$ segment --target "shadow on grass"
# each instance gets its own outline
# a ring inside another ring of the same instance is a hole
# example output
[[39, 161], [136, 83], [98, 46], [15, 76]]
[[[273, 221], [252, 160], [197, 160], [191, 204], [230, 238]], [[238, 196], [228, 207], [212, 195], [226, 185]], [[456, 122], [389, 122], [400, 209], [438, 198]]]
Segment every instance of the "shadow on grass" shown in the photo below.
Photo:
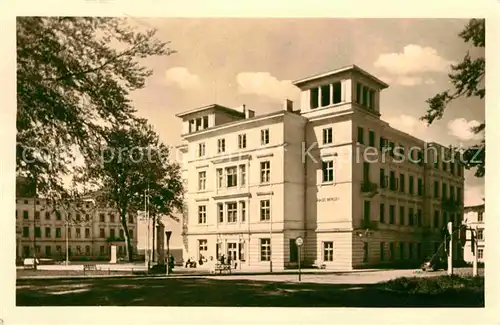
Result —
[[116, 279], [52, 280], [18, 280], [16, 298], [17, 306], [244, 306], [275, 307], [484, 307], [484, 290], [471, 290], [464, 288], [439, 294], [422, 294], [387, 290], [386, 284], [374, 284], [370, 285], [299, 283], [273, 282], [244, 280], [220, 280], [208, 278], [134, 279]]

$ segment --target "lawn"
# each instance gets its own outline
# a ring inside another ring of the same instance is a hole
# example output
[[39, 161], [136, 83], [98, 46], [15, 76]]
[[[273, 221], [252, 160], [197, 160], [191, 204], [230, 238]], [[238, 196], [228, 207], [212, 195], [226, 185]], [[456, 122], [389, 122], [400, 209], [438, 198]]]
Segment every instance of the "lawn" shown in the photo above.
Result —
[[484, 307], [484, 282], [482, 278], [477, 279], [453, 277], [448, 279], [443, 277], [414, 279], [410, 278], [393, 280], [388, 282], [368, 285], [301, 283], [258, 281], [187, 277], [183, 278], [156, 279], [152, 278], [109, 278], [74, 280], [17, 280], [17, 306], [234, 306], [289, 307]]

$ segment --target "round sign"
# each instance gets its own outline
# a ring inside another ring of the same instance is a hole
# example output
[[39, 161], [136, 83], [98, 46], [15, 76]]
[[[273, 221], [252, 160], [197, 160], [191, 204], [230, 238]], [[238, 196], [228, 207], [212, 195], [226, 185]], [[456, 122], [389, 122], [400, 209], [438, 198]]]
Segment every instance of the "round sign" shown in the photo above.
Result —
[[303, 238], [299, 236], [299, 237], [296, 238], [295, 242], [297, 246], [301, 246], [303, 243]]

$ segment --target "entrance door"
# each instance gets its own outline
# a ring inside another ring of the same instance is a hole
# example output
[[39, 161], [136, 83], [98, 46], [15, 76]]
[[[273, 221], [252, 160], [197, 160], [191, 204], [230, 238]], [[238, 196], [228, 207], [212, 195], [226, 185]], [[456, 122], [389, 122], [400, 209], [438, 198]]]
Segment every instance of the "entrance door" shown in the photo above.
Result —
[[228, 243], [227, 246], [227, 255], [230, 256], [233, 261], [237, 260], [238, 251], [237, 248], [237, 243]]

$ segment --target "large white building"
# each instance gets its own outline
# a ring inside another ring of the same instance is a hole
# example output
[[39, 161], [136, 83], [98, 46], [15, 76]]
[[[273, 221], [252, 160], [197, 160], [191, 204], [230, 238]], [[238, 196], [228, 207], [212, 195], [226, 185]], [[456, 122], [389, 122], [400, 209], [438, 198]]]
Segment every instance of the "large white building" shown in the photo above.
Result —
[[[458, 225], [462, 219], [464, 178], [462, 166], [442, 159], [447, 149], [435, 143], [428, 143], [393, 128], [380, 118], [380, 94], [388, 85], [355, 65], [293, 82], [301, 91], [300, 107], [295, 110], [291, 101], [285, 99], [283, 108], [272, 113], [259, 115], [246, 108], [240, 111], [215, 104], [177, 114], [183, 124], [182, 144], [180, 148], [187, 187], [186, 206], [183, 222], [185, 256], [217, 258], [222, 254], [238, 261], [241, 268], [283, 269], [297, 265], [299, 252], [294, 239], [301, 235], [305, 240], [300, 253], [302, 263], [323, 265], [327, 268], [343, 270], [389, 263], [415, 263], [438, 248], [442, 239], [441, 229], [449, 219]], [[413, 162], [403, 158], [409, 154], [416, 160], [426, 158], [426, 162]], [[419, 154], [414, 148], [427, 149]], [[458, 248], [455, 257], [462, 258]], [[377, 154], [382, 147], [384, 153]]]
[[[484, 262], [484, 255], [485, 239], [484, 235], [485, 225], [484, 221], [485, 213], [485, 203], [480, 205], [468, 206], [464, 208], [464, 221], [466, 221], [467, 226], [474, 229], [477, 229], [477, 235], [475, 239], [477, 240], [477, 246], [478, 262]], [[473, 263], [474, 257], [470, 241], [466, 241], [464, 249], [464, 259], [466, 262]], [[469, 231], [467, 233], [467, 239], [470, 239], [471, 235]]]

